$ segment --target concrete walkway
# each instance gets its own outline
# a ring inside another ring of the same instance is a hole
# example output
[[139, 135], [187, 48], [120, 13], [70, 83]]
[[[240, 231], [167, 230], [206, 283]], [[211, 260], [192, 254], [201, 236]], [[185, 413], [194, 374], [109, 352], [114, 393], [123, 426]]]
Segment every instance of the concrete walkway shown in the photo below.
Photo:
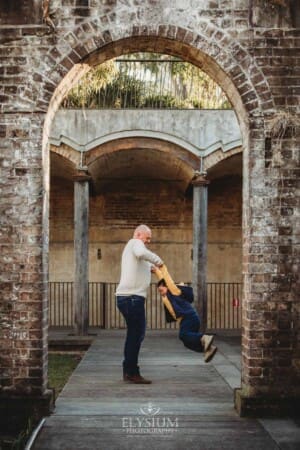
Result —
[[148, 331], [140, 356], [141, 373], [153, 381], [152, 385], [136, 385], [123, 383], [121, 375], [121, 364], [125, 330], [99, 331], [91, 346], [74, 372], [57, 400], [54, 414], [47, 419], [32, 448], [36, 450], [75, 450], [79, 449], [94, 450], [120, 450], [125, 449], [162, 450], [201, 450], [214, 449], [247, 450], [300, 449], [300, 427], [292, 420], [259, 420], [239, 418], [233, 407], [233, 388], [238, 387], [240, 383], [240, 352], [239, 337], [217, 336], [215, 340], [218, 344], [219, 350], [212, 363], [204, 364], [202, 355], [187, 350], [177, 338], [177, 333], [173, 331], [156, 332]]

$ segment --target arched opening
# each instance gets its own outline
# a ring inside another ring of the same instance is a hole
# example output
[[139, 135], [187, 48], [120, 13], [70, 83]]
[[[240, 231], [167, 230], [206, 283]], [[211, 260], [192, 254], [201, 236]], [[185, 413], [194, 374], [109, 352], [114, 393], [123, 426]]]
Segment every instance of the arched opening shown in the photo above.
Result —
[[[235, 66], [228, 70], [228, 74], [218, 65], [214, 59], [191, 45], [176, 40], [158, 36], [145, 39], [142, 35], [134, 39], [130, 38], [123, 39], [107, 44], [101, 49], [85, 55], [84, 63], [73, 67], [70, 72], [56, 90], [50, 104], [45, 125], [44, 138], [46, 144], [49, 134], [49, 128], [57, 108], [66, 92], [74, 85], [75, 81], [87, 71], [90, 65], [98, 64], [116, 56], [136, 51], [151, 51], [167, 53], [171, 55], [177, 56], [202, 68], [217, 81], [227, 94], [233, 106], [238, 117], [241, 129], [243, 142], [243, 159], [244, 175], [246, 172], [246, 181], [243, 186], [244, 206], [248, 196], [247, 181], [248, 153], [248, 111], [258, 110], [258, 101], [256, 97], [255, 90], [250, 87], [251, 95], [242, 99], [243, 91], [240, 87], [245, 80], [242, 69]], [[247, 226], [247, 209], [244, 209], [243, 215], [244, 225]], [[48, 152], [44, 146], [45, 164], [45, 168], [47, 165]], [[236, 81], [236, 86], [232, 80], [241, 75]], [[46, 187], [50, 187], [46, 175]], [[47, 197], [45, 196], [45, 205], [47, 205]], [[227, 54], [225, 58], [229, 58]]]

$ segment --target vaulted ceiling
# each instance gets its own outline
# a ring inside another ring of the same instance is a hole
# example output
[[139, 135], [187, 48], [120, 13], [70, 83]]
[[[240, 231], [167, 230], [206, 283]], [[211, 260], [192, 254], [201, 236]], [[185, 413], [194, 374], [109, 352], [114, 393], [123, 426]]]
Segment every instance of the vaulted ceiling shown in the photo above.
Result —
[[[51, 146], [51, 174], [53, 182], [58, 179], [71, 183], [80, 163], [86, 167], [91, 177], [91, 192], [97, 194], [124, 189], [129, 183], [139, 185], [161, 182], [172, 183], [175, 189], [181, 192], [185, 192], [190, 184], [195, 171], [200, 169], [200, 162], [199, 158], [182, 148], [172, 143], [155, 139], [132, 138], [130, 139], [119, 139], [94, 148], [80, 157], [79, 151], [76, 162], [74, 150], [65, 145], [61, 147]], [[210, 180], [232, 175], [242, 175], [242, 154], [239, 153], [217, 162], [206, 171]]]

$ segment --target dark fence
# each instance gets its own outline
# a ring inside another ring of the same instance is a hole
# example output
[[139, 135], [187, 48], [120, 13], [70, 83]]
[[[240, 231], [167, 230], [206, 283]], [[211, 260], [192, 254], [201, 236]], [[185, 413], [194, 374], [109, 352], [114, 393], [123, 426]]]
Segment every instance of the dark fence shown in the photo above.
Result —
[[[207, 299], [208, 303], [207, 322], [208, 329], [234, 329], [241, 328], [241, 313], [242, 283], [213, 283], [211, 282], [207, 284]], [[89, 325], [106, 329], [125, 328], [124, 320], [116, 307], [115, 294], [117, 283], [89, 282]], [[49, 322], [50, 326], [74, 326], [73, 294], [73, 282], [49, 282]], [[166, 324], [164, 311], [159, 293], [157, 291], [155, 282], [149, 288], [146, 304], [146, 309], [147, 325], [149, 329], [175, 329], [179, 327], [177, 323]]]
[[241, 310], [242, 302], [242, 283], [238, 283], [234, 282], [230, 283], [211, 283], [207, 283], [207, 327], [211, 329], [232, 329], [241, 328], [242, 316]]

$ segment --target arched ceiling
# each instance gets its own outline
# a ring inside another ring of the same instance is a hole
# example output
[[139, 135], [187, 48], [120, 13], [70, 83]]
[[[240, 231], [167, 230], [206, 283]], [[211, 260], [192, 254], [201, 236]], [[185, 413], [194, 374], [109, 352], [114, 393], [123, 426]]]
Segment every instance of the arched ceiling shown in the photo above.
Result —
[[118, 185], [120, 181], [128, 180], [128, 179], [142, 182], [148, 180], [172, 182], [176, 184], [179, 190], [185, 191], [193, 175], [193, 169], [180, 159], [172, 158], [166, 153], [153, 149], [150, 153], [148, 149], [137, 148], [124, 151], [120, 150], [110, 154], [101, 156], [89, 165], [89, 171], [93, 179], [95, 190], [98, 192], [109, 190], [114, 190], [114, 186]]
[[[166, 182], [174, 184], [174, 189], [185, 192], [190, 184], [195, 170], [199, 170], [200, 162], [198, 158], [185, 150], [171, 143], [150, 139], [133, 138], [129, 139], [122, 139], [106, 143], [89, 151], [84, 154], [84, 164], [87, 168], [92, 180], [91, 191], [95, 194], [118, 190], [130, 182], [142, 185], [151, 182]], [[76, 164], [67, 158], [67, 149], [64, 145], [63, 155], [56, 153], [62, 150], [53, 146], [51, 153], [51, 177], [71, 182], [77, 170]], [[210, 167], [207, 172], [210, 181], [221, 177], [233, 175], [242, 175], [242, 154], [238, 153], [223, 160]], [[70, 149], [70, 155], [74, 161], [73, 154], [74, 150]]]
[[95, 148], [86, 154], [85, 162], [93, 179], [94, 189], [98, 192], [105, 190], [114, 190], [114, 186], [117, 186], [121, 180], [124, 181], [129, 179], [142, 182], [147, 180], [166, 181], [175, 183], [179, 190], [185, 191], [193, 176], [194, 172], [199, 166], [199, 158], [175, 144], [157, 139], [145, 138], [137, 138], [118, 139]]

